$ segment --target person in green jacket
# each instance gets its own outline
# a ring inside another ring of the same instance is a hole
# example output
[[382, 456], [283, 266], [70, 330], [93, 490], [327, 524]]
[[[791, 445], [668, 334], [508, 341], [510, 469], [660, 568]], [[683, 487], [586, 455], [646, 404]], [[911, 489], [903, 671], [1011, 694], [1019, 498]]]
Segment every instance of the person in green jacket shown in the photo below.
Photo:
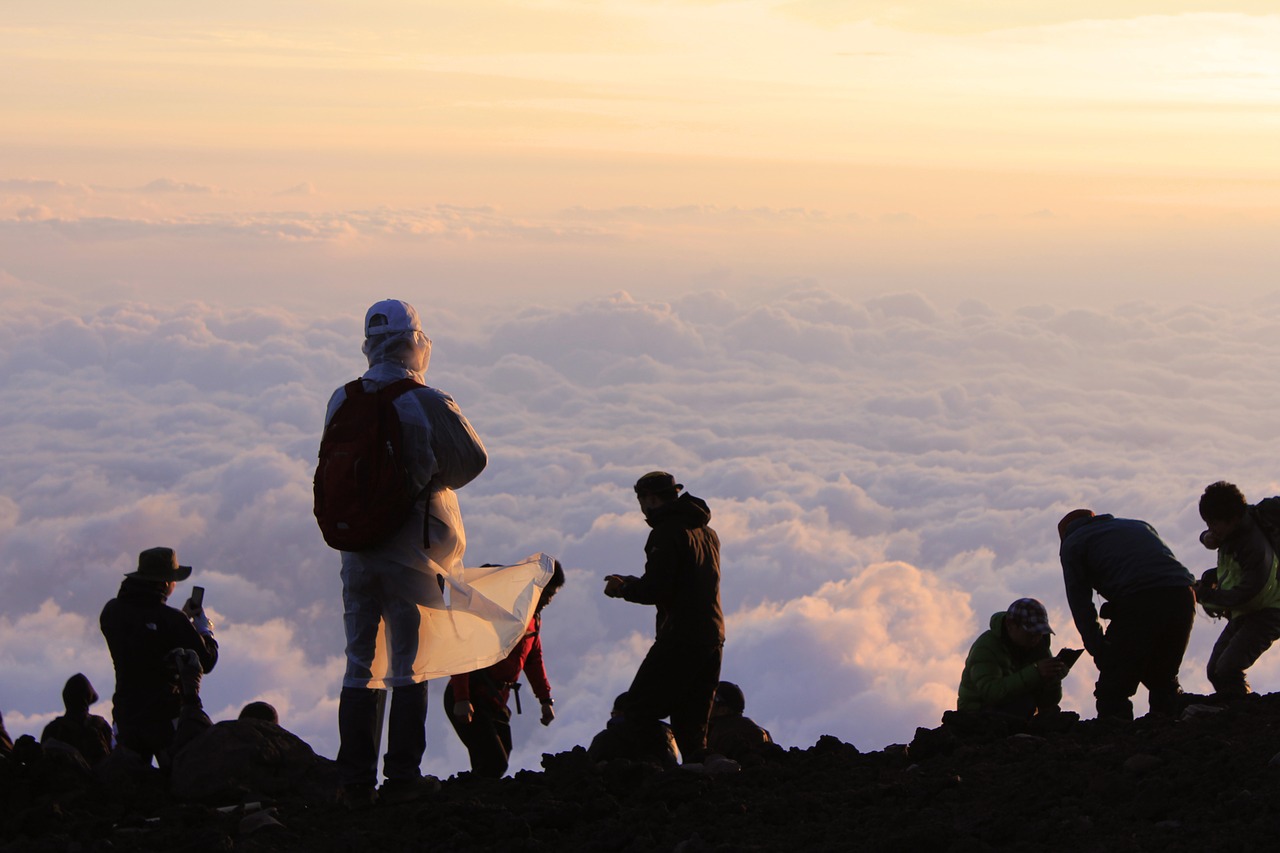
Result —
[[973, 643], [968, 654], [958, 690], [957, 709], [962, 714], [980, 712], [1027, 722], [1037, 716], [1058, 716], [1062, 695], [1061, 682], [1068, 666], [1049, 652], [1051, 631], [1045, 606], [1034, 598], [1020, 598], [1012, 603], [1006, 611], [992, 614], [989, 628]]
[[1199, 511], [1208, 528], [1201, 536], [1202, 545], [1217, 550], [1217, 566], [1206, 572], [1195, 586], [1198, 600], [1211, 617], [1226, 616], [1228, 620], [1209, 657], [1207, 675], [1219, 698], [1233, 699], [1245, 696], [1253, 692], [1244, 673], [1280, 636], [1280, 561], [1257, 519], [1257, 510], [1249, 505], [1237, 486], [1223, 480], [1207, 486], [1199, 502]]

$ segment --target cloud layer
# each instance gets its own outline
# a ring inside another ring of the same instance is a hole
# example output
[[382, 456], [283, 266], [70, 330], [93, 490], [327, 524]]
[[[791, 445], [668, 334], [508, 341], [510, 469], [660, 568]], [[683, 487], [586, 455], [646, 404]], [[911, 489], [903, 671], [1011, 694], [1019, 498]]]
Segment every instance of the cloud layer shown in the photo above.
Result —
[[[712, 290], [661, 304], [619, 294], [562, 307], [521, 306], [503, 315], [466, 315], [412, 292], [436, 345], [429, 381], [452, 393], [491, 449], [491, 468], [461, 493], [472, 563], [508, 561], [542, 549], [564, 561], [570, 582], [547, 613], [544, 640], [560, 718], [548, 729], [517, 717], [515, 767], [536, 767], [539, 755], [589, 741], [646, 650], [653, 612], [601, 596], [604, 574], [640, 571], [645, 528], [628, 487], [640, 472], [665, 467], [710, 504], [724, 547], [723, 600], [729, 623], [724, 675], [745, 687], [749, 712], [784, 744], [805, 746], [830, 733], [868, 750], [907, 740], [951, 705], [965, 653], [992, 613], [1023, 594], [1046, 601], [1061, 645], [1079, 644], [1060, 589], [1055, 522], [1079, 505], [1150, 520], [1197, 573], [1213, 559], [1197, 543], [1196, 497], [1206, 483], [1234, 479], [1252, 499], [1280, 491], [1267, 468], [1279, 405], [1272, 376], [1280, 347], [1280, 303], [1263, 301], [1246, 313], [1206, 305], [1133, 303], [1111, 312], [1041, 304], [1006, 313], [972, 299], [949, 310], [911, 292], [858, 302], [803, 287], [753, 302]], [[123, 302], [88, 312], [12, 283], [0, 285], [0, 387], [7, 402], [0, 421], [0, 704], [11, 733], [35, 732], [56, 713], [62, 682], [82, 670], [106, 698], [114, 681], [96, 615], [145, 546], [172, 544], [207, 591], [225, 653], [204, 685], [216, 719], [259, 697], [276, 703], [286, 725], [333, 756], [342, 647], [336, 555], [325, 548], [311, 517], [309, 483], [325, 401], [333, 388], [360, 372], [359, 317], [187, 303], [165, 308]], [[426, 770], [444, 776], [465, 767], [465, 756], [441, 715], [434, 689]], [[1208, 690], [1202, 667], [1218, 626], [1201, 616], [1183, 674], [1188, 689]], [[1092, 714], [1088, 661], [1068, 680], [1068, 705]], [[1260, 689], [1277, 690], [1280, 662], [1264, 657], [1253, 676]]]

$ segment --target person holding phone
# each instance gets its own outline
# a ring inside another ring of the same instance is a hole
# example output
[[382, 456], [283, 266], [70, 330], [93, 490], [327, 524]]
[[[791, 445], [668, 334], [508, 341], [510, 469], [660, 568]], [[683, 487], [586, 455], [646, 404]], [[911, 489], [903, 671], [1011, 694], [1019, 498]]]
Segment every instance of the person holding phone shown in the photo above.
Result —
[[1045, 606], [1035, 598], [1018, 598], [1005, 610], [991, 615], [988, 630], [976, 639], [968, 654], [958, 690], [957, 710], [961, 715], [974, 713], [990, 716], [1015, 725], [1030, 724], [1038, 717], [1060, 719], [1061, 681], [1071, 666], [1064, 657], [1053, 655], [1050, 650], [1051, 628]]
[[166, 604], [177, 583], [191, 577], [192, 567], [179, 565], [174, 549], [159, 547], [140, 552], [137, 570], [126, 574], [116, 597], [106, 603], [100, 615], [100, 627], [108, 645], [114, 665], [116, 682], [113, 698], [113, 716], [118, 744], [140, 755], [148, 763], [153, 757], [162, 768], [166, 767], [183, 701], [182, 680], [171, 655], [176, 651], [191, 651], [204, 674], [212, 670], [218, 659], [218, 646], [212, 625], [201, 604], [188, 600], [180, 610]]

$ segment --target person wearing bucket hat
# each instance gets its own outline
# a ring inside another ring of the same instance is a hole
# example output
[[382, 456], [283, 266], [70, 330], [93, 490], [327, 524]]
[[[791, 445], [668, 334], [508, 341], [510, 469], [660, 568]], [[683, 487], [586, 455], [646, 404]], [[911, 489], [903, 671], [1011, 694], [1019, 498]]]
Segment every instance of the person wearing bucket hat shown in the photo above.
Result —
[[991, 615], [988, 629], [975, 640], [968, 653], [959, 685], [956, 710], [962, 714], [976, 712], [1026, 721], [1041, 715], [1057, 715], [1062, 696], [1061, 681], [1069, 667], [1050, 653], [1050, 636], [1052, 632], [1045, 606], [1035, 598], [1018, 598], [1005, 610]]
[[657, 608], [657, 625], [654, 642], [627, 689], [623, 714], [642, 726], [669, 716], [684, 763], [700, 763], [706, 755], [706, 738], [713, 697], [718, 683], [725, 635], [719, 592], [720, 568], [720, 540], [708, 523], [712, 513], [704, 500], [688, 494], [669, 472], [655, 471], [643, 475], [633, 487], [646, 521], [652, 529], [645, 544], [646, 564], [642, 576], [607, 575], [604, 595]]
[[[1070, 511], [1059, 521], [1060, 553], [1066, 597], [1077, 629], [1099, 672], [1094, 692], [1098, 717], [1126, 721], [1134, 719], [1132, 699], [1140, 684], [1147, 686], [1151, 713], [1168, 716], [1178, 713], [1181, 690], [1179, 672], [1195, 616], [1194, 576], [1176, 558], [1152, 526], [1145, 521], [1100, 515], [1087, 508]], [[1094, 604], [1094, 591], [1106, 599], [1100, 610]], [[1110, 620], [1105, 632], [1098, 618]]]
[[[399, 520], [388, 532], [374, 531], [371, 543], [340, 547], [347, 660], [338, 708], [339, 748], [336, 761], [344, 806], [361, 810], [377, 802], [402, 803], [422, 798], [438, 787], [438, 780], [420, 773], [425, 744], [428, 672], [418, 663], [424, 653], [423, 610], [445, 611], [444, 576], [461, 572], [466, 539], [456, 492], [476, 478], [487, 466], [487, 450], [451, 395], [424, 384], [432, 349], [416, 308], [403, 300], [383, 299], [370, 306], [365, 315], [363, 349], [369, 368], [360, 378], [334, 390], [325, 417], [326, 435], [347, 416], [343, 405], [358, 394], [389, 396], [400, 428], [399, 458], [408, 486]], [[376, 787], [381, 721], [388, 687], [391, 691], [382, 789]]]
[[174, 650], [184, 649], [193, 652], [204, 672], [212, 671], [218, 660], [218, 645], [209, 619], [202, 606], [189, 599], [180, 610], [166, 604], [177, 583], [191, 577], [192, 567], [180, 565], [175, 551], [164, 546], [141, 551], [136, 569], [126, 574], [116, 597], [106, 603], [100, 615], [100, 627], [112, 656], [116, 679], [112, 713], [119, 745], [139, 754], [145, 762], [154, 758], [161, 767], [167, 766], [176, 721], [181, 711], [181, 685], [178, 671], [166, 660]]

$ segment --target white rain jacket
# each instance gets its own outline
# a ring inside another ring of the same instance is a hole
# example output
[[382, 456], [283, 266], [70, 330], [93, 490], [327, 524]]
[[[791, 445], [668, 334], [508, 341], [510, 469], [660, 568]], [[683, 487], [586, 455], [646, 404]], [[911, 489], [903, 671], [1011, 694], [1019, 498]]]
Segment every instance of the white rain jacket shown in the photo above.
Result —
[[[410, 672], [390, 673], [384, 625], [380, 625], [371, 679], [344, 678], [344, 687], [382, 688], [480, 669], [504, 658], [522, 637], [543, 588], [553, 573], [552, 558], [537, 553], [511, 566], [467, 569], [463, 566], [466, 538], [455, 490], [474, 480], [488, 463], [484, 446], [450, 395], [426, 386], [402, 394], [394, 401], [402, 426], [404, 456], [418, 500], [402, 528], [377, 547], [359, 552], [342, 552], [342, 565], [431, 573], [437, 582], [420, 585], [425, 599], [417, 602], [422, 617], [417, 657]], [[422, 383], [430, 357], [431, 341], [419, 330], [367, 338], [364, 347], [370, 366], [363, 378], [371, 388], [380, 388], [410, 375]], [[326, 426], [347, 395], [339, 387], [328, 402]]]

